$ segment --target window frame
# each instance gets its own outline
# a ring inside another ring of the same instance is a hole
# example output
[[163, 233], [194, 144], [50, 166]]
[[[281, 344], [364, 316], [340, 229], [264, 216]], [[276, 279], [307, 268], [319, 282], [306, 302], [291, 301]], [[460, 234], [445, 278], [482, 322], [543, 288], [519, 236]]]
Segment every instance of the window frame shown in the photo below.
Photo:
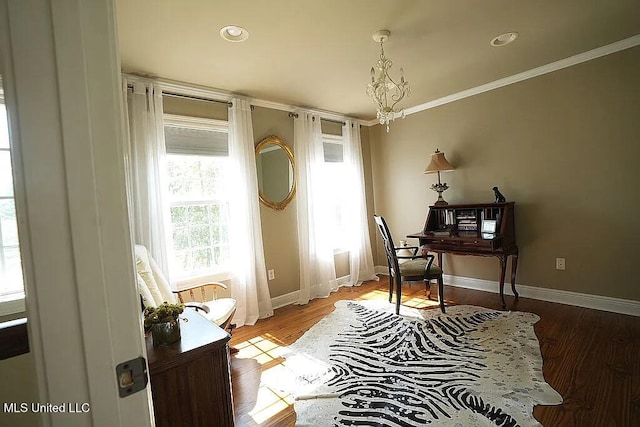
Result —
[[[186, 128], [194, 130], [198, 130], [220, 132], [229, 133], [228, 121], [222, 120], [164, 113], [163, 116], [163, 132], [165, 127], [171, 127]], [[231, 270], [229, 268], [221, 270], [209, 272], [205, 274], [197, 273], [191, 275], [181, 276], [177, 278], [171, 277], [171, 285], [174, 289], [179, 290], [186, 289], [194, 285], [200, 284], [204, 281], [223, 281], [231, 279]], [[167, 231], [167, 244], [173, 252], [173, 233], [170, 213], [167, 213]], [[172, 155], [187, 155], [183, 153], [171, 152], [165, 147], [166, 156]], [[215, 157], [211, 154], [204, 151], [199, 154], [194, 152], [192, 155], [197, 156], [208, 156]], [[168, 201], [167, 206], [171, 209], [172, 203]], [[173, 256], [172, 252], [169, 256]]]
[[[0, 318], [12, 318], [17, 314], [26, 312], [26, 305], [25, 301], [26, 295], [26, 286], [24, 276], [23, 261], [23, 257], [20, 251], [20, 243], [18, 239], [18, 245], [12, 245], [6, 246], [2, 244], [2, 228], [0, 223], [0, 263], [4, 266], [5, 249], [18, 249], [20, 254], [20, 261], [22, 272], [22, 291], [18, 292], [10, 293], [6, 295], [0, 295]], [[0, 152], [8, 152], [10, 157], [13, 192], [12, 196], [0, 196], [0, 200], [9, 200], [13, 201], [16, 218], [17, 223], [18, 221], [17, 207], [18, 203], [16, 192], [16, 176], [17, 172], [14, 148], [11, 143], [11, 137], [9, 137], [9, 147], [0, 147]], [[9, 113], [5, 101], [1, 77], [0, 79], [0, 104], [5, 109], [8, 132], [10, 127]]]

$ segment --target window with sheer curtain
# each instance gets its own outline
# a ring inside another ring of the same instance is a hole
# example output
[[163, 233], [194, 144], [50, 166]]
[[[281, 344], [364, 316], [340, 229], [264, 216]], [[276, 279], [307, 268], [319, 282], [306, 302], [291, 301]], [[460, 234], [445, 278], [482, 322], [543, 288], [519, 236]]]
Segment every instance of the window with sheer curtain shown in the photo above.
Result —
[[169, 267], [172, 280], [178, 282], [192, 278], [224, 274], [229, 268], [230, 253], [229, 242], [229, 192], [232, 188], [229, 181], [228, 133], [225, 122], [165, 116], [166, 172], [168, 188], [167, 192], [170, 212], [170, 234], [172, 250], [169, 255]]
[[323, 176], [324, 185], [328, 195], [325, 199], [328, 204], [327, 211], [329, 215], [328, 225], [330, 226], [328, 233], [335, 252], [343, 252], [348, 251], [349, 246], [346, 237], [348, 234], [345, 209], [348, 205], [348, 199], [349, 195], [344, 184], [348, 180], [348, 175], [344, 159], [343, 138], [339, 135], [322, 134], [325, 172]]
[[24, 288], [17, 225], [11, 156], [11, 150], [9, 140], [7, 113], [1, 91], [0, 94], [0, 315], [10, 314], [24, 310]]

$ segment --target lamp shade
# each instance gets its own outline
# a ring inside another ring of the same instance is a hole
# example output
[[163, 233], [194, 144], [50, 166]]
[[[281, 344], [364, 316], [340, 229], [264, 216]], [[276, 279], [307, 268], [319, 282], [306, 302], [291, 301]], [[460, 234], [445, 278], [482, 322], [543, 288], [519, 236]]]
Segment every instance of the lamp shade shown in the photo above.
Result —
[[454, 170], [454, 167], [449, 163], [445, 157], [445, 154], [437, 149], [436, 152], [431, 155], [430, 163], [429, 164], [424, 172], [425, 174], [436, 173], [436, 172]]

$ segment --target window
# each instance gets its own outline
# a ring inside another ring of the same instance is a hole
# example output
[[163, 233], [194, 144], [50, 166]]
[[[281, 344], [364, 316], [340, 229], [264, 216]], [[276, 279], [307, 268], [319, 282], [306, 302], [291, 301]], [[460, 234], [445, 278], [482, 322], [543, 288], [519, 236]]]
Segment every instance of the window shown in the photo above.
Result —
[[348, 206], [347, 200], [348, 196], [346, 189], [345, 182], [348, 182], [347, 171], [343, 159], [343, 141], [342, 136], [336, 135], [323, 134], [324, 166], [325, 172], [323, 176], [328, 203], [327, 210], [329, 216], [330, 238], [336, 252], [345, 251], [348, 246], [346, 238], [348, 233], [345, 217], [345, 207]]
[[0, 91], [0, 315], [6, 315], [18, 312], [24, 311], [24, 288], [17, 225], [11, 156], [8, 127], [7, 114], [1, 88]]
[[228, 270], [229, 255], [229, 193], [231, 187], [227, 181], [229, 176], [228, 143], [226, 123], [202, 119], [185, 118], [165, 115], [165, 139], [167, 151], [167, 169], [168, 193], [170, 208], [170, 230], [173, 250], [170, 254], [170, 270], [172, 281], [183, 281], [190, 278], [210, 276]]

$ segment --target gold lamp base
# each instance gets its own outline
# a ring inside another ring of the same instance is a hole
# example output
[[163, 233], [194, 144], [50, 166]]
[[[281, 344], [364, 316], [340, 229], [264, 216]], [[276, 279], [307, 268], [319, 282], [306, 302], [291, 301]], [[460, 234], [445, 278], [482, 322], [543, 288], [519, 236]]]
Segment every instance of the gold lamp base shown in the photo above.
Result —
[[441, 206], [448, 205], [448, 202], [447, 202], [443, 199], [442, 194], [445, 190], [449, 188], [447, 184], [445, 183], [435, 183], [431, 185], [431, 189], [437, 192], [438, 194], [438, 198], [436, 202], [435, 201], [434, 206]]
[[439, 193], [437, 201], [434, 204], [434, 206], [443, 206], [448, 205], [448, 201], [447, 203], [442, 197], [441, 193]]

